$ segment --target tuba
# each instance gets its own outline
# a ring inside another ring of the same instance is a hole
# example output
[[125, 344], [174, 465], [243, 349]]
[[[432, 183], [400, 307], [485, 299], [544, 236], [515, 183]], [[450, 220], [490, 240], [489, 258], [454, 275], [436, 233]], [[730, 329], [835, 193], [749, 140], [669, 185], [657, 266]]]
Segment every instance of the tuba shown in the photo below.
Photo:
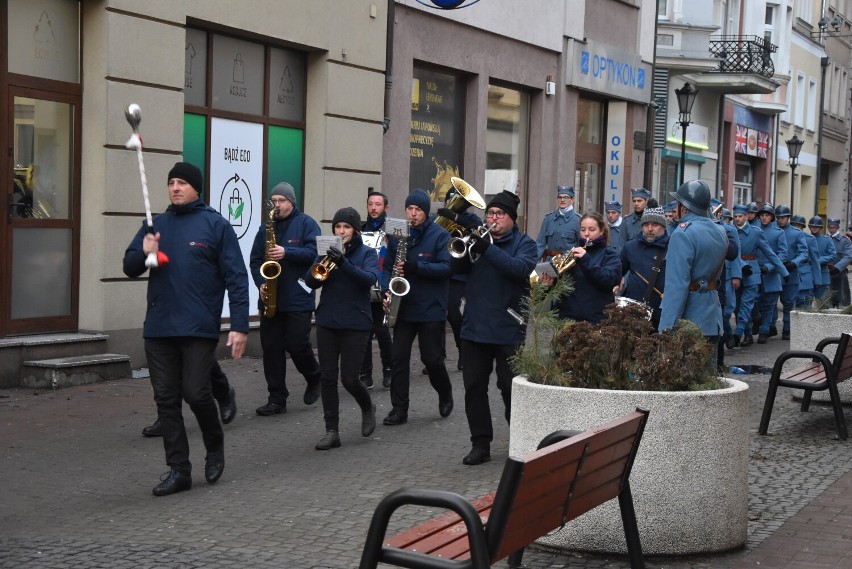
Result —
[[265, 286], [264, 290], [261, 294], [261, 300], [264, 306], [263, 316], [270, 318], [275, 316], [277, 309], [277, 279], [282, 271], [281, 265], [276, 261], [270, 259], [269, 254], [272, 248], [276, 246], [275, 229], [275, 215], [276, 209], [270, 201], [269, 205], [270, 209], [266, 225], [266, 261], [261, 265], [259, 270], [260, 274], [265, 280]]
[[[457, 192], [445, 206], [457, 214], [462, 212], [471, 205], [479, 209], [484, 209], [486, 206], [485, 201], [475, 189], [462, 179], [457, 177], [451, 177], [451, 183]], [[463, 236], [466, 232], [465, 228], [449, 218], [438, 215], [435, 219], [435, 223], [447, 230], [450, 233], [459, 236]]]

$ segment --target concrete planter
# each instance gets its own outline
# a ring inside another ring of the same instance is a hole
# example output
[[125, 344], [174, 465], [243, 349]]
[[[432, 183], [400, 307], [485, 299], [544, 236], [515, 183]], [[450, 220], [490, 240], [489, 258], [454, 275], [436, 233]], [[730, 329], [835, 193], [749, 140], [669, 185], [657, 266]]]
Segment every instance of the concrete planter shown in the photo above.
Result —
[[[852, 332], [852, 315], [840, 314], [838, 309], [830, 309], [817, 312], [799, 311], [791, 311], [791, 320], [790, 350], [814, 350], [819, 341], [828, 337], [837, 337], [844, 332]], [[847, 381], [838, 384], [838, 390], [842, 404], [852, 404], [852, 382]], [[830, 393], [826, 390], [813, 392], [812, 402], [830, 403]], [[789, 369], [804, 365], [808, 362], [800, 361], [788, 363]], [[831, 359], [834, 355], [834, 347], [830, 347], [825, 351]], [[801, 400], [801, 392], [795, 391], [793, 395], [795, 399]]]
[[[534, 449], [544, 436], [558, 429], [587, 429], [642, 407], [651, 411], [630, 481], [644, 554], [687, 554], [725, 551], [742, 546], [747, 538], [748, 514], [748, 386], [743, 382], [725, 378], [726, 389], [697, 392], [660, 392], [604, 390], [544, 386], [516, 376], [513, 383], [509, 454], [519, 456]], [[625, 553], [626, 548], [617, 501], [613, 500], [571, 522], [563, 529], [540, 540], [541, 544], [562, 549]]]

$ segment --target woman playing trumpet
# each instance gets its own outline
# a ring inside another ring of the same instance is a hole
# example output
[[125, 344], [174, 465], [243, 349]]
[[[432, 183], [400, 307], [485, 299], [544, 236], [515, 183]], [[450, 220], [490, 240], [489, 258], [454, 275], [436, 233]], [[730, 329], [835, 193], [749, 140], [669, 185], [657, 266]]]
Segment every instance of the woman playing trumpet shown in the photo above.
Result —
[[[621, 262], [615, 250], [607, 246], [609, 237], [609, 227], [600, 214], [594, 212], [584, 214], [580, 221], [580, 246], [571, 249], [570, 254], [577, 262], [571, 273], [574, 283], [574, 290], [559, 301], [559, 318], [598, 323], [604, 318], [604, 308], [614, 301], [613, 288], [621, 282]], [[549, 276], [543, 275], [542, 280], [549, 285], [553, 282]]]
[[[321, 280], [315, 277], [317, 271], [309, 270], [304, 278], [306, 285], [313, 289], [324, 287], [315, 315], [317, 344], [321, 376], [321, 392], [326, 434], [316, 446], [317, 451], [340, 447], [339, 417], [338, 374], [345, 389], [354, 397], [362, 412], [361, 435], [367, 438], [375, 430], [375, 407], [366, 386], [357, 378], [369, 334], [372, 328], [372, 311], [370, 305], [370, 290], [379, 277], [378, 261], [374, 250], [363, 245], [360, 234], [361, 220], [355, 208], [341, 208], [334, 216], [332, 224], [334, 233], [343, 239], [343, 251], [331, 246], [327, 254], [328, 260], [334, 263]], [[322, 263], [323, 258], [317, 258], [317, 264]]]

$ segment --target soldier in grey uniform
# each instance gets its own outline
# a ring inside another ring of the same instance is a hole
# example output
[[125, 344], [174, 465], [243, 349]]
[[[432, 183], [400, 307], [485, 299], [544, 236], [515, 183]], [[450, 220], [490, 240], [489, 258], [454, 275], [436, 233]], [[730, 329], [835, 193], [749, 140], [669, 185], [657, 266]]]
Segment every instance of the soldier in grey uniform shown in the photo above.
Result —
[[542, 260], [548, 259], [553, 256], [571, 249], [577, 245], [579, 237], [579, 223], [580, 217], [574, 209], [574, 203], [575, 189], [570, 186], [557, 186], [557, 193], [558, 209], [545, 215], [538, 237], [536, 241], [538, 258]]
[[642, 233], [642, 216], [648, 201], [652, 195], [646, 188], [635, 188], [631, 190], [631, 199], [634, 211], [632, 214], [624, 218], [623, 227], [623, 238], [625, 243], [631, 240], [637, 235]]
[[836, 251], [836, 255], [833, 262], [828, 264], [831, 282], [832, 298], [832, 307], [850, 306], [850, 292], [847, 274], [847, 267], [852, 259], [852, 242], [848, 239], [839, 231], [840, 225], [840, 220], [836, 218], [828, 218], [827, 223], [828, 234], [835, 246]]
[[622, 204], [616, 200], [611, 202], [605, 202], [604, 207], [607, 220], [609, 226], [610, 238], [609, 246], [620, 252], [625, 243], [624, 232], [623, 219], [621, 215], [622, 211]]

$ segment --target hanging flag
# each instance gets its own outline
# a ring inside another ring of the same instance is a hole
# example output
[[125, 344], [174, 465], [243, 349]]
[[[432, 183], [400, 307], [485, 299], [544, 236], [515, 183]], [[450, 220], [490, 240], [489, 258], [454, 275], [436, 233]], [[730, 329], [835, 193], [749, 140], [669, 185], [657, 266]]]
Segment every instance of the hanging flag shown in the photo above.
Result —
[[758, 134], [757, 149], [757, 153], [758, 157], [764, 158], [768, 158], [769, 142], [769, 133], [759, 131]]
[[740, 125], [736, 125], [735, 142], [735, 152], [737, 153], [746, 154], [747, 152], [748, 128]]

